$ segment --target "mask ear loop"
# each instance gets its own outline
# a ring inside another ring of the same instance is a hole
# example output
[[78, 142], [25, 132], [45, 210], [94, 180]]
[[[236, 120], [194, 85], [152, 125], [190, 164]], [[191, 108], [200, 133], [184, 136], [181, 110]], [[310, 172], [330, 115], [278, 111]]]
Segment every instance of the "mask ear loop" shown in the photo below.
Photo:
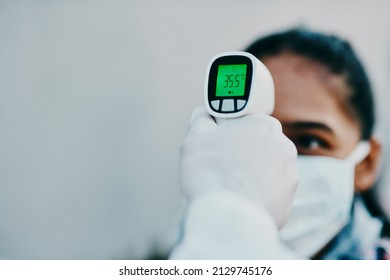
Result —
[[355, 164], [356, 165], [363, 161], [368, 155], [371, 149], [371, 145], [370, 145], [369, 141], [360, 141], [356, 146], [352, 152], [344, 159]]

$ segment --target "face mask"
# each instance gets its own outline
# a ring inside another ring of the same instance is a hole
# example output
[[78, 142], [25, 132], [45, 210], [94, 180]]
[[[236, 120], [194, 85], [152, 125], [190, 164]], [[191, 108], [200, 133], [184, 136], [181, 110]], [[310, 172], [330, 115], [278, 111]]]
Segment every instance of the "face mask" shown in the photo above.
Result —
[[349, 156], [344, 159], [338, 159], [330, 157], [318, 156], [298, 156], [298, 172], [300, 177], [300, 181], [293, 202], [293, 206], [287, 222], [280, 232], [281, 239], [296, 252], [307, 258], [311, 257], [324, 247], [334, 236], [336, 236], [349, 220], [354, 190], [354, 175], [355, 165], [363, 160], [369, 153], [370, 147], [368, 142], [360, 142]]

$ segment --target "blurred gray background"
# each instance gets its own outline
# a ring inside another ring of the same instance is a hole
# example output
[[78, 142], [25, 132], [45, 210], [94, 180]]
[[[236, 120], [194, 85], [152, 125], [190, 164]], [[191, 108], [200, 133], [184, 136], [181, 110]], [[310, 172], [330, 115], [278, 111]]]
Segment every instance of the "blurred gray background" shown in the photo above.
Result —
[[[315, 0], [311, 1], [266, 0], [164, 1], [138, 0], [124, 1], [60, 0], [0, 0], [0, 257], [15, 259], [131, 259], [148, 258], [153, 253], [166, 252], [174, 241], [182, 207], [178, 175], [179, 148], [192, 110], [202, 103], [205, 72], [208, 60], [218, 52], [242, 49], [257, 37], [271, 32], [301, 25], [321, 31], [335, 33], [351, 41], [364, 63], [371, 78], [377, 96], [378, 114], [378, 130], [387, 146], [390, 111], [386, 108], [390, 103], [390, 1]], [[390, 196], [389, 191], [384, 188], [382, 197]]]

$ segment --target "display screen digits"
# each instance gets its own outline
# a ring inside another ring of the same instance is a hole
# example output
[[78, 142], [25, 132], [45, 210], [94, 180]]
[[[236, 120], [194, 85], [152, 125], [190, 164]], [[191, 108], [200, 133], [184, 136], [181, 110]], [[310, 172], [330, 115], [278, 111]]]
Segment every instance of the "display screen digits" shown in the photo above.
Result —
[[216, 97], [233, 97], [244, 96], [245, 92], [245, 85], [247, 68], [247, 64], [234, 64], [230, 65], [219, 65], [218, 68], [216, 87]]

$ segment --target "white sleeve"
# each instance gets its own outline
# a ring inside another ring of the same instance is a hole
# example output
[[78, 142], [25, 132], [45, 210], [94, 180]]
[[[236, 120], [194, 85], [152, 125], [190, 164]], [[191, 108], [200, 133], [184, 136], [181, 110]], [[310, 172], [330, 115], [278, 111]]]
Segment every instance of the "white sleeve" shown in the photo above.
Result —
[[182, 238], [170, 255], [170, 259], [272, 259], [297, 259], [298, 257], [291, 251], [286, 248], [279, 240], [277, 227], [273, 218], [263, 207], [252, 202], [233, 192], [224, 190], [218, 190], [209, 192], [199, 196], [190, 204], [184, 221], [183, 227]]

